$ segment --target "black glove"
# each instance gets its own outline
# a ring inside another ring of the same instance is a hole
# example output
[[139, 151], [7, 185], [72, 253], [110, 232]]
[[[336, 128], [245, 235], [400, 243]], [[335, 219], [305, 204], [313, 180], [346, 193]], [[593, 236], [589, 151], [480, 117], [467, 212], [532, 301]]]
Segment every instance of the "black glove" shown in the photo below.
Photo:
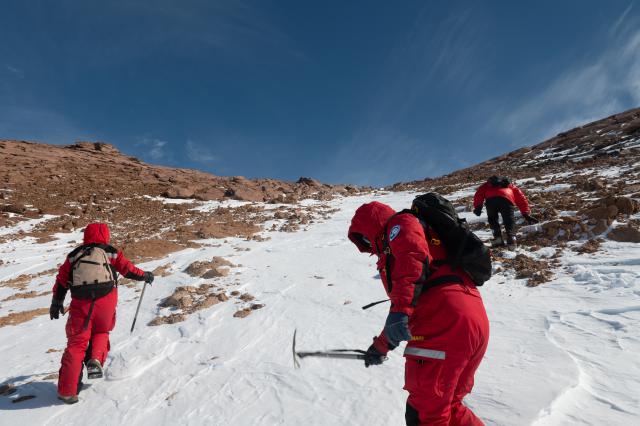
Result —
[[523, 216], [528, 223], [529, 224], [535, 224], [539, 223], [539, 220], [527, 213], [528, 214], [523, 214]]
[[144, 281], [149, 284], [151, 285], [154, 280], [154, 276], [152, 272], [148, 271], [145, 271], [143, 277]]
[[371, 365], [380, 365], [386, 360], [386, 356], [380, 353], [375, 347], [373, 343], [367, 350], [364, 356], [364, 362], [367, 369]]
[[52, 301], [50, 308], [50, 318], [51, 320], [56, 319], [58, 319], [60, 314], [64, 314], [64, 309], [63, 302], [64, 301], [53, 298]]
[[481, 216], [482, 208], [482, 206], [480, 206], [475, 208], [474, 207], [473, 213], [477, 216]]

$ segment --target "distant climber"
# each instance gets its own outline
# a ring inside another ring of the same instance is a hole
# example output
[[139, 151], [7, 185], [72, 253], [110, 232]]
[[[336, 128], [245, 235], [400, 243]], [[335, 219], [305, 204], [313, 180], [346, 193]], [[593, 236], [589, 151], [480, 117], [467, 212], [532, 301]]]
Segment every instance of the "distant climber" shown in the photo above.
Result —
[[482, 361], [489, 340], [489, 324], [481, 296], [470, 276], [461, 269], [455, 269], [447, 260], [447, 251], [438, 234], [428, 224], [423, 226], [416, 216], [408, 211], [397, 213], [388, 205], [374, 201], [360, 206], [353, 217], [347, 236], [360, 251], [377, 256], [377, 268], [391, 304], [384, 329], [365, 353], [365, 366], [383, 364], [388, 352], [394, 349], [403, 341], [409, 341], [404, 352], [405, 362], [405, 389], [410, 393], [406, 405], [405, 420], [407, 425], [463, 425], [476, 426], [484, 424], [463, 402], [463, 398], [472, 390], [475, 372]]
[[67, 291], [71, 290], [71, 302], [66, 326], [67, 346], [62, 356], [58, 382], [58, 398], [69, 405], [78, 401], [78, 394], [82, 385], [83, 362], [87, 368], [88, 378], [102, 378], [102, 368], [110, 347], [109, 334], [115, 325], [117, 298], [117, 276], [118, 272], [127, 278], [150, 283], [155, 279], [152, 273], [143, 271], [135, 266], [118, 250], [109, 244], [110, 234], [108, 226], [102, 223], [92, 223], [85, 228], [83, 244], [72, 251], [59, 269], [53, 289], [53, 296], [50, 311], [50, 319], [58, 319], [60, 313], [65, 314], [63, 304]]
[[[474, 196], [474, 214], [480, 217], [484, 203], [486, 205], [488, 220], [490, 226], [493, 234], [493, 238], [490, 244], [494, 247], [506, 245], [511, 249], [515, 248], [516, 244], [516, 236], [514, 210], [514, 205], [517, 206], [525, 220], [530, 224], [538, 223], [538, 220], [532, 217], [528, 201], [523, 192], [506, 177], [491, 176], [487, 181], [478, 188]], [[499, 219], [499, 214], [502, 218], [507, 239], [503, 239]]]

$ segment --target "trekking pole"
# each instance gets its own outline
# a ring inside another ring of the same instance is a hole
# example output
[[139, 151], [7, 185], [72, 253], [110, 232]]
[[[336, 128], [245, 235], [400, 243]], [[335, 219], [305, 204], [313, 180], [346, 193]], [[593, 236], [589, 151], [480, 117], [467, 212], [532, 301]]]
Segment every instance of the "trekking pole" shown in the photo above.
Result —
[[140, 297], [137, 307], [134, 317], [132, 325], [130, 331], [130, 333], [132, 333], [134, 329], [139, 311], [141, 304], [145, 291], [147, 285], [147, 281], [145, 281], [143, 287]]

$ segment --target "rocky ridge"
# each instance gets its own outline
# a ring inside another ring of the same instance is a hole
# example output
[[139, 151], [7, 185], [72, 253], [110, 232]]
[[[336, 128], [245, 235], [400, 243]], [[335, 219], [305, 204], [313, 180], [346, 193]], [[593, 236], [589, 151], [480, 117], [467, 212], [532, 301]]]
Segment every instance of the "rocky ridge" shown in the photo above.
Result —
[[[274, 211], [283, 224], [273, 230], [287, 228], [292, 231], [313, 221], [323, 207], [300, 208], [297, 203], [300, 199], [329, 200], [336, 196], [354, 194], [362, 190], [354, 186], [327, 185], [310, 178], [301, 178], [296, 182], [285, 182], [272, 179], [247, 179], [243, 177], [221, 177], [195, 170], [179, 169], [149, 165], [118, 151], [113, 145], [97, 142], [79, 142], [73, 145], [63, 146], [5, 140], [0, 142], [0, 162], [3, 166], [0, 172], [0, 227], [12, 225], [24, 220], [52, 216], [27, 234], [43, 241], [50, 239], [52, 234], [81, 228], [92, 221], [103, 221], [111, 224], [114, 241], [121, 246], [136, 260], [150, 259], [192, 245], [193, 240], [231, 236], [254, 238], [264, 222], [273, 218], [274, 212], [264, 206], [270, 204], [282, 205]], [[229, 202], [240, 201], [232, 208], [222, 205], [212, 210], [199, 208], [211, 201]]]
[[[562, 249], [570, 242], [583, 242], [575, 251], [585, 254], [597, 251], [601, 241], [608, 239], [620, 242], [640, 243], [640, 220], [634, 217], [640, 210], [640, 107], [564, 132], [533, 147], [525, 147], [478, 164], [440, 177], [405, 183], [397, 183], [386, 189], [394, 191], [416, 190], [420, 192], [435, 191], [447, 196], [459, 191], [474, 189], [492, 175], [507, 175], [522, 189], [529, 199], [533, 215], [541, 220], [541, 225], [520, 234], [519, 243], [534, 251], [542, 247], [556, 247]], [[521, 258], [504, 265], [535, 277], [530, 283], [536, 285], [551, 278], [549, 271], [552, 266], [527, 261]], [[467, 196], [455, 201], [460, 211], [470, 212], [473, 208], [472, 196]], [[485, 222], [472, 226], [473, 230], [489, 229]]]

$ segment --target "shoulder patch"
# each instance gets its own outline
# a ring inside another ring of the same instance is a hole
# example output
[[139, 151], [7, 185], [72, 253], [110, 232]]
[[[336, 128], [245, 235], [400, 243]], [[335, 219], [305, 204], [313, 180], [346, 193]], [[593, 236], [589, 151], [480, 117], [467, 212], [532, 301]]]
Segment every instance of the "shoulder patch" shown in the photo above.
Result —
[[393, 241], [397, 236], [400, 233], [401, 227], [400, 225], [396, 225], [392, 227], [392, 228], [389, 235], [389, 241]]

